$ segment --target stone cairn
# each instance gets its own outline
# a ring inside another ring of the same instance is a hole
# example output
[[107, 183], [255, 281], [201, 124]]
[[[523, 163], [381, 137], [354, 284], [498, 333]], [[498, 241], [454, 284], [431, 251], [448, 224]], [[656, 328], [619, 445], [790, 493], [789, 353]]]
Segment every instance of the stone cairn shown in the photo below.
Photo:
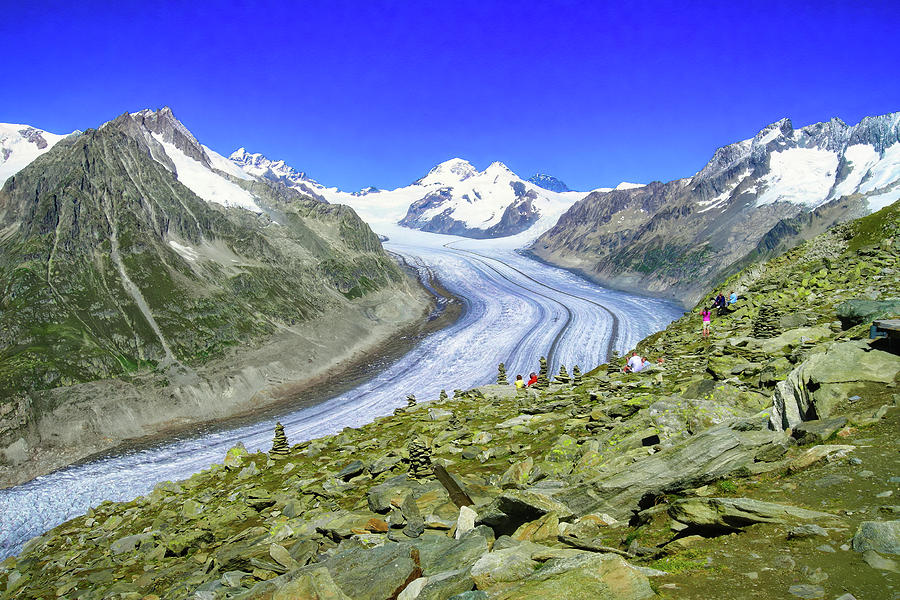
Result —
[[753, 322], [752, 329], [752, 337], [757, 338], [770, 338], [775, 337], [780, 334], [778, 314], [774, 307], [768, 304], [761, 305], [757, 315]]
[[431, 475], [432, 471], [431, 453], [427, 445], [417, 436], [411, 439], [407, 445], [407, 449], [409, 456], [409, 463], [408, 478], [417, 480], [425, 478]]
[[621, 368], [619, 364], [620, 358], [618, 352], [614, 349], [610, 354], [608, 359], [607, 368], [607, 373], [611, 374], [619, 372]]
[[289, 452], [289, 447], [283, 425], [279, 422], [276, 422], [275, 430], [272, 448], [269, 453], [270, 456], [274, 458], [280, 458], [288, 456]]
[[534, 386], [539, 389], [545, 389], [549, 384], [549, 370], [546, 358], [542, 356], [539, 360], [540, 366], [538, 375], [538, 379]]
[[448, 395], [445, 389], [441, 389], [439, 396], [439, 400], [443, 402], [444, 401], [448, 400]]
[[498, 366], [498, 370], [497, 383], [499, 385], [509, 385], [507, 378], [506, 370], [505, 368], [505, 364], [501, 362]]
[[415, 395], [411, 393], [412, 394], [408, 394], [406, 398], [407, 402], [407, 408], [411, 408], [415, 406], [416, 406], [417, 401]]
[[582, 374], [580, 369], [578, 365], [574, 365], [572, 372], [572, 383], [575, 387], [582, 383]]
[[569, 384], [571, 380], [569, 375], [564, 364], [561, 364], [558, 375], [554, 378], [554, 383]]

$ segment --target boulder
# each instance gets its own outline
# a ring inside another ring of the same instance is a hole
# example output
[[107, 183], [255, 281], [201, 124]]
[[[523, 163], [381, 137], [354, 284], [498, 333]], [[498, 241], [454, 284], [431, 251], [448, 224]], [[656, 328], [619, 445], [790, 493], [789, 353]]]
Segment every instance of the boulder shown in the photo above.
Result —
[[[766, 431], [741, 431], [732, 429], [728, 423], [723, 423], [691, 437], [669, 451], [656, 454], [637, 462], [627, 461], [618, 464], [616, 469], [575, 485], [560, 488], [547, 493], [549, 497], [567, 506], [574, 514], [605, 513], [619, 520], [628, 520], [644, 496], [678, 492], [731, 476], [735, 473], [747, 472], [759, 447], [769, 444], [785, 434]], [[568, 520], [560, 514], [561, 520]]]
[[443, 600], [450, 597], [460, 597], [456, 595], [470, 591], [474, 586], [474, 582], [471, 577], [468, 565], [466, 568], [436, 574], [429, 577], [427, 583], [416, 598], [416, 600]]
[[544, 600], [639, 600], [657, 597], [651, 587], [647, 577], [631, 566], [616, 554], [603, 554], [585, 553], [568, 558], [553, 559], [546, 562], [541, 569], [531, 572], [517, 585], [490, 597], [505, 600], [514, 600], [522, 598], [540, 598]]
[[532, 472], [534, 467], [534, 460], [530, 457], [525, 458], [527, 459], [512, 464], [503, 474], [500, 479], [499, 486], [504, 489], [525, 487], [529, 481]]
[[900, 299], [892, 299], [880, 301], [865, 299], [852, 299], [841, 303], [836, 308], [837, 315], [845, 329], [877, 319], [900, 316]]
[[355, 460], [348, 464], [338, 473], [337, 477], [342, 480], [346, 481], [362, 473], [365, 468], [364, 464], [359, 460]]
[[847, 424], [847, 417], [835, 417], [835, 418], [807, 421], [800, 423], [793, 428], [792, 435], [800, 445], [817, 444], [824, 442]]
[[852, 541], [853, 550], [857, 552], [864, 552], [868, 550], [873, 550], [880, 553], [895, 554], [900, 554], [900, 519], [891, 521], [867, 521], [860, 523]]
[[773, 428], [784, 429], [791, 428], [803, 421], [831, 417], [838, 404], [846, 399], [850, 391], [858, 387], [874, 383], [891, 384], [900, 372], [900, 356], [874, 349], [865, 341], [849, 341], [832, 344], [825, 352], [812, 355], [791, 372], [786, 380], [779, 382], [776, 386], [770, 420]]
[[531, 558], [532, 551], [527, 545], [523, 544], [486, 553], [477, 560], [472, 567], [470, 574], [478, 589], [482, 590], [500, 583], [518, 581], [528, 576], [538, 567], [539, 563]]
[[832, 524], [842, 524], [841, 519], [828, 513], [813, 511], [796, 507], [744, 498], [689, 498], [676, 501], [668, 508], [668, 514], [672, 519], [689, 527], [704, 530], [734, 531], [746, 526], [759, 523], [786, 523], [809, 522]]

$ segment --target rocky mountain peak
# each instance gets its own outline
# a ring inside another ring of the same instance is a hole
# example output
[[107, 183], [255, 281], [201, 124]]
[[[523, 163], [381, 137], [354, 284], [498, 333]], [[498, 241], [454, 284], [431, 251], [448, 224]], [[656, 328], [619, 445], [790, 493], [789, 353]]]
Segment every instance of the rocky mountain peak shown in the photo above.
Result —
[[230, 155], [229, 159], [248, 174], [281, 181], [289, 185], [304, 182], [314, 182], [303, 172], [297, 171], [283, 160], [274, 161], [259, 153], [248, 153], [245, 148], [241, 147]]
[[164, 164], [169, 165], [169, 160], [160, 158], [160, 150], [153, 147], [160, 143], [171, 144], [187, 156], [209, 168], [212, 168], [209, 158], [201, 144], [193, 135], [174, 115], [171, 109], [167, 106], [157, 110], [145, 109], [132, 113], [125, 113], [110, 122], [105, 123], [102, 127], [112, 127], [116, 128], [133, 138], [143, 138], [151, 148], [151, 152], [156, 159]]
[[547, 174], [537, 173], [527, 180], [527, 181], [547, 190], [557, 192], [565, 192], [572, 191], [563, 181], [553, 176]]

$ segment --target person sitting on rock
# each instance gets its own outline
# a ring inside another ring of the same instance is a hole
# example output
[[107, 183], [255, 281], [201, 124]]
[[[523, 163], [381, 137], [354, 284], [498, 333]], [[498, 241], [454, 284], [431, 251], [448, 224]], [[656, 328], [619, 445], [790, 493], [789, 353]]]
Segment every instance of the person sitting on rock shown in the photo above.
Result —
[[631, 356], [626, 364], [627, 372], [638, 372], [643, 368], [644, 360], [638, 355], [637, 351], [633, 351]]
[[733, 290], [730, 295], [728, 303], [730, 304], [728, 305], [733, 305], [737, 303], [738, 297], [737, 293]]
[[523, 390], [526, 386], [525, 382], [521, 374], [518, 374], [516, 377], [515, 384], [516, 390]]
[[716, 297], [712, 308], [717, 309], [724, 309], [727, 304], [724, 294], [719, 293]]
[[529, 379], [526, 385], [529, 387], [533, 385], [537, 382], [538, 378], [536, 373], [535, 372], [531, 372], [529, 376]]

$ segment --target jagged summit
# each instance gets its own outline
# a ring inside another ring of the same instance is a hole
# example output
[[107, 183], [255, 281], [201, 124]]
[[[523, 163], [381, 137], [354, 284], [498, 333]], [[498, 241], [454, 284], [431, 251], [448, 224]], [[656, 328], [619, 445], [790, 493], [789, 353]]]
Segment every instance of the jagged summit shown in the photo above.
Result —
[[553, 176], [547, 174], [537, 173], [528, 179], [528, 181], [545, 189], [556, 192], [565, 192], [572, 191], [563, 181]]

